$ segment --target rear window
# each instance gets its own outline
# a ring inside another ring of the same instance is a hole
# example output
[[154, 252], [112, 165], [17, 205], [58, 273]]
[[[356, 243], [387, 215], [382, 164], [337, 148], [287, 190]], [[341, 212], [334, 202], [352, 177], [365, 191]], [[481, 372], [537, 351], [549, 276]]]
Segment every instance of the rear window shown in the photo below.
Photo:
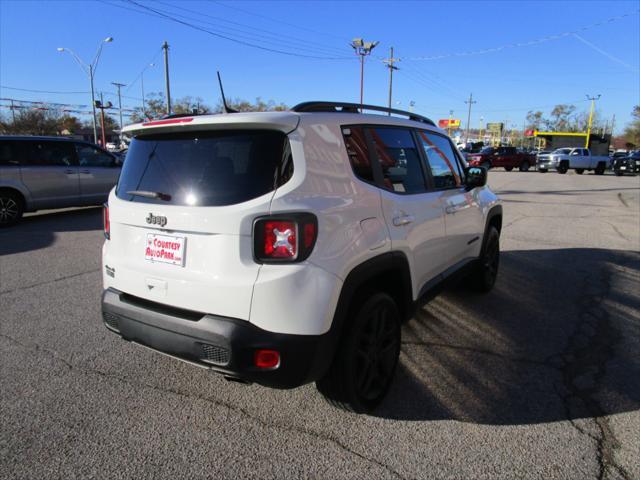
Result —
[[281, 132], [261, 130], [247, 131], [187, 132], [176, 134], [150, 135], [135, 137], [131, 143], [122, 170], [116, 192], [118, 198], [134, 202], [194, 206], [221, 206], [244, 202], [272, 191], [291, 177], [293, 170], [290, 147], [286, 135]]

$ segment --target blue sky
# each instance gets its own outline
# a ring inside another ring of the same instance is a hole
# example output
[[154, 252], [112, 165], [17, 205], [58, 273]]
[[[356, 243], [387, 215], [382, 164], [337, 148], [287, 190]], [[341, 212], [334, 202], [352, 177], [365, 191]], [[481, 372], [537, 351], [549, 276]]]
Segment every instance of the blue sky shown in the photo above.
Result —
[[[467, 121], [465, 99], [473, 92], [472, 126], [477, 126], [480, 118], [521, 126], [528, 109], [548, 111], [557, 103], [573, 103], [581, 110], [589, 108], [584, 94], [602, 94], [597, 110], [605, 117], [616, 115], [617, 131], [629, 120], [632, 107], [640, 102], [640, 1], [577, 2], [409, 2], [175, 1], [116, 0], [56, 1], [0, 0], [0, 97], [88, 105], [91, 98], [83, 93], [44, 93], [13, 90], [6, 87], [57, 92], [87, 92], [89, 82], [69, 55], [56, 52], [56, 46], [69, 47], [85, 60], [91, 60], [100, 39], [112, 35], [115, 41], [105, 46], [96, 75], [97, 91], [114, 92], [110, 82], [132, 83], [145, 65], [154, 60], [158, 65], [144, 72], [145, 92], [164, 90], [160, 45], [166, 39], [170, 45], [172, 97], [199, 96], [212, 105], [220, 98], [214, 72], [221, 69], [227, 95], [251, 100], [260, 97], [291, 105], [309, 99], [359, 101], [359, 64], [348, 43], [354, 36], [381, 42], [367, 61], [365, 77], [365, 103], [383, 104], [387, 103], [388, 73], [381, 60], [393, 45], [400, 69], [394, 76], [394, 102], [398, 108], [407, 109], [410, 101], [415, 101], [415, 111], [436, 119], [446, 118], [451, 108], [457, 118]], [[569, 32], [631, 12], [631, 15], [554, 39], [481, 53], [486, 50]], [[140, 106], [140, 80], [123, 89], [125, 106]], [[157, 16], [139, 5], [150, 7], [166, 15], [214, 32], [217, 36]], [[295, 54], [287, 55], [244, 45], [240, 41]], [[330, 57], [322, 60], [299, 55]]]

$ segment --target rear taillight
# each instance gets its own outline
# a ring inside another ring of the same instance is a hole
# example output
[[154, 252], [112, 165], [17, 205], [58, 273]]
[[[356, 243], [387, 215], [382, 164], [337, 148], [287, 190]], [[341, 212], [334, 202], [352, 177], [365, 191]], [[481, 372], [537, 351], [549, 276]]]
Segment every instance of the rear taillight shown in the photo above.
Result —
[[258, 218], [254, 223], [253, 235], [254, 253], [255, 260], [260, 263], [300, 262], [308, 258], [315, 244], [317, 236], [317, 219], [314, 215], [307, 213], [292, 213]]
[[108, 204], [105, 203], [103, 206], [103, 217], [104, 231], [104, 235], [106, 239], [110, 239], [110, 228], [109, 209]]

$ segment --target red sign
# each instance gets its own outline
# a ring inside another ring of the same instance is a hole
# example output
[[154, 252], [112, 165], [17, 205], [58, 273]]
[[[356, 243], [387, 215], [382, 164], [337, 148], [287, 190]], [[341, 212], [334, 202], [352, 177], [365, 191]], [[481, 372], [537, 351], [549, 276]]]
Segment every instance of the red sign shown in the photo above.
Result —
[[535, 130], [531, 129], [527, 129], [529, 130], [525, 130], [525, 136], [527, 137], [531, 137], [535, 136]]
[[438, 126], [443, 129], [450, 128], [460, 127], [461, 121], [460, 119], [440, 119], [438, 122]]

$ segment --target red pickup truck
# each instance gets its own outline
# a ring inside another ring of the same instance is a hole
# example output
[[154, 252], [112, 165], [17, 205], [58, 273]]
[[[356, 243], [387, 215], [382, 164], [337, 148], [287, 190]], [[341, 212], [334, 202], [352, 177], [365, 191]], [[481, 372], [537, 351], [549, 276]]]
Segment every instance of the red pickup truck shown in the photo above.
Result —
[[467, 155], [467, 161], [470, 166], [483, 166], [487, 168], [502, 167], [509, 171], [517, 168], [521, 171], [527, 171], [530, 167], [536, 163], [534, 155], [520, 152], [514, 147], [485, 147], [478, 153]]

